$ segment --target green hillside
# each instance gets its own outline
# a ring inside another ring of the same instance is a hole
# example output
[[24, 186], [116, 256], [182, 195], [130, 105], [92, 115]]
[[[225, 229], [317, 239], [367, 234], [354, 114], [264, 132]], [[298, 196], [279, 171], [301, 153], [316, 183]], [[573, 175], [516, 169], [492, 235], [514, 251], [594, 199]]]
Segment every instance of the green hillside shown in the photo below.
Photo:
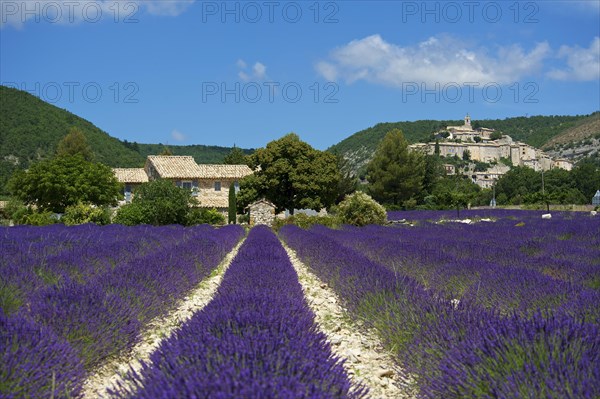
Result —
[[[329, 150], [342, 154], [349, 160], [354, 170], [360, 171], [371, 158], [378, 144], [387, 132], [395, 128], [401, 129], [409, 143], [424, 142], [428, 141], [432, 133], [440, 130], [450, 125], [462, 125], [464, 120], [447, 120], [443, 121], [429, 120], [419, 120], [421, 121], [407, 122], [381, 123], [353, 134], [339, 143], [329, 148]], [[578, 115], [576, 116], [539, 116], [498, 119], [475, 120], [471, 122], [476, 126], [496, 129], [510, 136], [515, 140], [521, 141], [536, 147], [541, 147], [555, 137], [572, 128], [591, 115]]]
[[[200, 145], [187, 145], [183, 146], [179, 145], [147, 144], [137, 144], [138, 151], [144, 158], [148, 155], [153, 155], [160, 154], [167, 146], [173, 155], [192, 155], [197, 163], [214, 164], [222, 163], [226, 155], [228, 155], [232, 149], [231, 147], [212, 146]], [[255, 151], [251, 149], [241, 149], [246, 154], [250, 154]]]
[[[112, 167], [139, 167], [143, 165], [147, 155], [161, 153], [165, 146], [161, 144], [141, 144], [122, 141], [109, 135], [88, 121], [60, 108], [45, 102], [27, 92], [0, 85], [0, 195], [6, 194], [5, 185], [11, 175], [15, 170], [28, 168], [32, 162], [53, 156], [58, 143], [68, 132], [71, 127], [77, 127], [84, 133], [93, 152], [96, 160]], [[176, 155], [191, 155], [200, 163], [220, 163], [227, 154], [231, 151], [230, 147], [196, 145], [168, 147]], [[248, 154], [252, 150], [243, 150]]]
[[49, 104], [26, 92], [0, 85], [0, 191], [4, 193], [4, 186], [13, 171], [22, 168], [27, 168], [31, 162], [52, 156], [55, 152], [57, 144], [68, 132], [70, 127], [78, 127], [84, 134], [95, 155], [96, 160], [111, 166], [138, 166], [143, 164], [144, 158], [138, 153], [127, 147], [119, 140], [110, 136], [89, 122], [65, 110]]

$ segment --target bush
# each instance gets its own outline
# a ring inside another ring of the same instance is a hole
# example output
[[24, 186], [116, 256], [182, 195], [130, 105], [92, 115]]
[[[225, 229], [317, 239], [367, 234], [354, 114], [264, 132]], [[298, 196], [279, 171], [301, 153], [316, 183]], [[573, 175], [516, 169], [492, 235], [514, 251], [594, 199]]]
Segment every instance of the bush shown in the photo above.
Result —
[[138, 205], [143, 216], [143, 223], [155, 225], [185, 224], [191, 199], [191, 194], [189, 190], [183, 189], [175, 186], [172, 181], [164, 179], [159, 179], [140, 185], [136, 190], [131, 204]]
[[110, 223], [110, 212], [108, 208], [96, 207], [89, 204], [78, 203], [78, 204], [67, 207], [61, 221], [66, 225], [76, 225], [88, 223], [94, 223], [100, 225], [105, 225]]
[[191, 208], [186, 217], [186, 226], [201, 224], [221, 225], [225, 224], [225, 217], [214, 208], [210, 209], [204, 208]]
[[385, 208], [374, 200], [368, 195], [362, 192], [355, 192], [355, 193], [347, 196], [338, 206], [338, 217], [341, 224], [349, 224], [358, 226], [362, 226], [370, 224], [383, 224], [387, 221], [387, 216]]
[[246, 213], [238, 216], [238, 221], [241, 225], [242, 224], [246, 223], [245, 224], [249, 223], [249, 215], [250, 214]]
[[316, 224], [325, 226], [331, 228], [335, 228], [339, 226], [339, 222], [338, 219], [332, 216], [311, 216], [304, 214], [299, 214], [295, 215], [292, 215], [284, 219], [276, 218], [272, 227], [276, 230], [278, 230], [285, 225], [292, 224], [304, 229], [307, 229], [311, 227]]
[[25, 206], [22, 202], [14, 198], [10, 200], [2, 210], [2, 217], [12, 221], [16, 224], [25, 224], [27, 216], [33, 213], [32, 209]]
[[24, 224], [36, 226], [44, 226], [53, 224], [57, 223], [57, 219], [51, 211], [47, 211], [43, 212], [39, 211], [35, 211], [26, 215], [24, 219]]
[[148, 220], [144, 213], [143, 209], [140, 205], [133, 203], [122, 206], [123, 207], [119, 208], [113, 221], [113, 223], [125, 225], [130, 226], [141, 224], [148, 224]]

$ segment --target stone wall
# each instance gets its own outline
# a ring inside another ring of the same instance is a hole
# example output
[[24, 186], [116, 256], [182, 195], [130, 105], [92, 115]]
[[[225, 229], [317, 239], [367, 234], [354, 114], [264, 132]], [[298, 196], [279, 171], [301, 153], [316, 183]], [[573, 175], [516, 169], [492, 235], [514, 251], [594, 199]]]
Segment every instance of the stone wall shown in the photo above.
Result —
[[273, 222], [275, 218], [275, 206], [268, 201], [264, 200], [259, 200], [249, 206], [250, 220], [250, 225], [263, 225], [272, 226]]

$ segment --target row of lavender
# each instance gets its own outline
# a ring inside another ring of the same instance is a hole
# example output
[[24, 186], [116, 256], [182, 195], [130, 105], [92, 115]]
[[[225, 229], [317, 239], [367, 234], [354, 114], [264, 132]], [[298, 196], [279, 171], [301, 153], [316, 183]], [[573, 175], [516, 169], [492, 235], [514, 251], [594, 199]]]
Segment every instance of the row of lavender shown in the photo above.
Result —
[[28, 227], [7, 228], [0, 230], [0, 246], [2, 250], [0, 261], [0, 368], [0, 397], [77, 397], [87, 373], [110, 358], [131, 348], [139, 341], [141, 329], [148, 321], [167, 312], [188, 292], [213, 270], [245, 233], [238, 225], [213, 230], [209, 225], [187, 228], [177, 226], [159, 227], [141, 226], [135, 227], [86, 225], [73, 227], [51, 226], [42, 228]]
[[[586, 278], [564, 281], [544, 275], [530, 264], [525, 267], [511, 263], [524, 260], [520, 255], [515, 259], [505, 259], [516, 251], [532, 255], [518, 238], [551, 250], [554, 246], [545, 244], [548, 237], [555, 237], [554, 256], [574, 259], [559, 242], [570, 239], [574, 247], [587, 249], [584, 268], [599, 271], [598, 223], [577, 217], [544, 225], [537, 224], [538, 217], [522, 214], [520, 220], [500, 219], [496, 223], [435, 225], [427, 223], [420, 227], [345, 229], [339, 232], [317, 227], [308, 232], [289, 225], [280, 230], [280, 235], [316, 273], [339, 293], [352, 313], [377, 329], [388, 346], [396, 355], [398, 363], [415, 377], [422, 397], [434, 398], [463, 397], [584, 398], [600, 396], [600, 331], [598, 323], [598, 291], [584, 286]], [[475, 245], [481, 236], [490, 241]]]
[[413, 278], [427, 288], [448, 299], [468, 300], [484, 308], [497, 310], [505, 314], [515, 311], [521, 314], [534, 312], [539, 309], [558, 308], [576, 317], [594, 322], [600, 321], [600, 258], [600, 219], [584, 214], [563, 214], [550, 220], [544, 220], [531, 213], [521, 211], [518, 218], [502, 218], [493, 223], [483, 222], [470, 225], [460, 223], [426, 224], [417, 227], [403, 226], [391, 228], [372, 226], [363, 229], [349, 228], [338, 231], [316, 229], [341, 244], [358, 250], [372, 260], [388, 267], [397, 274]]
[[144, 365], [140, 373], [130, 373], [125, 384], [113, 395], [117, 397], [154, 398], [170, 397], [237, 398], [331, 398], [362, 397], [365, 393], [363, 389], [352, 390], [340, 358], [334, 357], [324, 334], [317, 329], [313, 315], [306, 302], [296, 274], [285, 251], [274, 234], [264, 226], [254, 228], [232, 262], [213, 300], [171, 336], [152, 354], [150, 363]]

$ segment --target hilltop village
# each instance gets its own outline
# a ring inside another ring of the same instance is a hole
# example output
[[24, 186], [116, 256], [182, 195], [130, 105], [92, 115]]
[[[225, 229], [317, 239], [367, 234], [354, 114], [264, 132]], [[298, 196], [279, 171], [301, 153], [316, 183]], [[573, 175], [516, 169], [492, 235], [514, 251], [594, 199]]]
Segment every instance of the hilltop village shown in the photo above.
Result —
[[[472, 166], [466, 170], [468, 174], [476, 184], [483, 188], [491, 188], [499, 178], [510, 170], [510, 165], [517, 166], [526, 166], [538, 171], [545, 171], [556, 168], [564, 169], [569, 171], [574, 167], [570, 161], [563, 159], [554, 159], [541, 150], [524, 143], [514, 140], [509, 136], [488, 128], [474, 128], [471, 123], [471, 119], [468, 114], [464, 119], [464, 126], [447, 126], [445, 130], [436, 133], [434, 142], [412, 144], [409, 148], [415, 151], [420, 151], [427, 154], [433, 154], [437, 153], [441, 156], [449, 158], [456, 157], [460, 159], [489, 164], [488, 168], [484, 170], [478, 170]], [[451, 175], [457, 173], [456, 168], [453, 164], [445, 164], [446, 173]]]

